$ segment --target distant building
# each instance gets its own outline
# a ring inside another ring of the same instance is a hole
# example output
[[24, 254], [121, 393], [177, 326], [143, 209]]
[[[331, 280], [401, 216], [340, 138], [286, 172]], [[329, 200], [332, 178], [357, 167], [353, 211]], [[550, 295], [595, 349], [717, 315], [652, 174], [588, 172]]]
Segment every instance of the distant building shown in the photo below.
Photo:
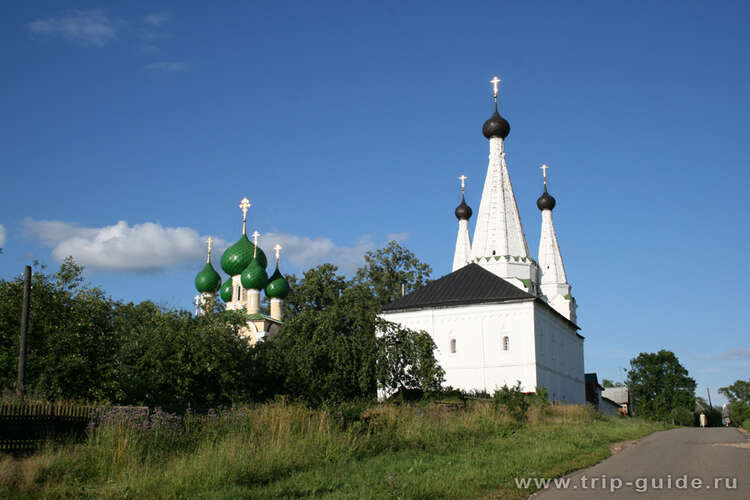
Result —
[[619, 412], [620, 406], [602, 395], [603, 389], [605, 388], [598, 383], [598, 378], [596, 373], [585, 373], [586, 395], [586, 401], [591, 404], [603, 414], [608, 415], [617, 415]]
[[529, 251], [506, 162], [505, 143], [511, 126], [497, 111], [497, 79], [494, 83], [495, 112], [483, 125], [482, 132], [489, 142], [489, 163], [472, 244], [468, 224], [473, 212], [465, 200], [465, 176], [461, 176], [462, 199], [455, 211], [458, 222], [458, 231], [453, 259], [453, 272], [385, 306], [381, 315], [385, 319], [414, 330], [423, 330], [430, 334], [437, 346], [436, 357], [444, 370], [447, 385], [467, 391], [485, 391], [491, 393], [505, 385], [513, 386], [520, 381], [522, 390], [529, 393], [544, 386], [553, 401], [583, 403], [585, 399], [583, 345], [584, 339], [578, 332], [576, 302], [567, 279], [552, 219], [552, 211], [557, 201], [547, 191], [547, 166], [543, 164], [544, 190], [536, 203], [541, 213], [541, 236], [537, 263]]
[[619, 412], [626, 415], [630, 415], [631, 406], [628, 387], [613, 387], [613, 388], [605, 388], [601, 395], [611, 401], [618, 405], [620, 409]]

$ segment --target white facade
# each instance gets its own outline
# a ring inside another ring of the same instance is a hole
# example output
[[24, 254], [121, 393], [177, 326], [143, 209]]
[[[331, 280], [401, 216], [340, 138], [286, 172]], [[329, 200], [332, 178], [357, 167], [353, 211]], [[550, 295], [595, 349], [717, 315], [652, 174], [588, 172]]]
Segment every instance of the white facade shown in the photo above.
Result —
[[410, 329], [427, 331], [436, 343], [436, 358], [446, 373], [445, 385], [466, 391], [485, 391], [491, 394], [505, 385], [512, 387], [520, 380], [523, 392], [533, 392], [539, 387], [546, 387], [551, 400], [583, 404], [585, 397], [583, 354], [583, 338], [578, 335], [574, 326], [533, 298], [521, 301], [385, 312], [380, 316]]

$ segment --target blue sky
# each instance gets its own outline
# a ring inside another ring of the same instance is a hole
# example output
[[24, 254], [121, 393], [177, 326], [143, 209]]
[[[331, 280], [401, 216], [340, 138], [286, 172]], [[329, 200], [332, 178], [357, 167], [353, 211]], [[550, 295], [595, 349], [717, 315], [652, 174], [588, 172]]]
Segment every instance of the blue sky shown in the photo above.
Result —
[[293, 273], [330, 260], [349, 273], [367, 251], [397, 237], [441, 276], [450, 271], [457, 227], [452, 211], [458, 203], [458, 175], [468, 175], [467, 201], [476, 211], [487, 166], [488, 145], [480, 127], [491, 112], [491, 76], [501, 76], [501, 112], [512, 126], [505, 150], [531, 252], [536, 256], [541, 220], [534, 203], [541, 191], [541, 163], [550, 164], [550, 192], [556, 197], [555, 222], [569, 280], [579, 304], [587, 370], [620, 381], [631, 357], [663, 348], [673, 350], [699, 383], [699, 395], [729, 383], [750, 377], [750, 337], [744, 311], [748, 297], [743, 268], [750, 245], [745, 214], [749, 101], [747, 95], [750, 6], [745, 2], [501, 2], [461, 5], [457, 2], [262, 2], [210, 5], [203, 2], [64, 3], [55, 1], [2, 6], [0, 55], [3, 91], [0, 95], [0, 166], [3, 180], [0, 201], [0, 277], [11, 278], [36, 258], [53, 268], [69, 252], [86, 265], [88, 279], [122, 301], [152, 300], [169, 307], [191, 307], [194, 274], [202, 267], [205, 235], [234, 243], [241, 231], [240, 198], [250, 198], [249, 227], [260, 231], [263, 246], [283, 245], [282, 270]]

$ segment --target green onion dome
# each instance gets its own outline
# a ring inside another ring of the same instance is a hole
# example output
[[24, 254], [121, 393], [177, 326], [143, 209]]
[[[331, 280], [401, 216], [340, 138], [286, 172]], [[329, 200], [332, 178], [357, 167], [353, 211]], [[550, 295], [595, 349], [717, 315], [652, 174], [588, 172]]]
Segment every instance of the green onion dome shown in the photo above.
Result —
[[244, 233], [241, 238], [234, 244], [227, 249], [222, 256], [221, 262], [221, 266], [224, 271], [231, 276], [241, 274], [244, 269], [249, 265], [254, 253], [261, 266], [264, 268], [267, 266], [267, 260], [263, 251], [259, 248], [256, 249], [254, 245], [247, 237]]
[[221, 284], [221, 278], [209, 261], [197, 275], [195, 279], [195, 285], [197, 290], [202, 293], [215, 293]]
[[254, 258], [245, 269], [241, 272], [241, 280], [242, 286], [246, 289], [250, 289], [259, 290], [263, 289], [268, 281], [268, 276], [265, 269], [261, 264], [257, 258]]
[[289, 291], [289, 283], [279, 270], [277, 266], [275, 271], [269, 279], [268, 283], [265, 288], [266, 297], [284, 299], [287, 295]]
[[233, 284], [231, 276], [225, 281], [223, 285], [221, 285], [220, 292], [221, 299], [225, 302], [231, 302], [233, 293]]

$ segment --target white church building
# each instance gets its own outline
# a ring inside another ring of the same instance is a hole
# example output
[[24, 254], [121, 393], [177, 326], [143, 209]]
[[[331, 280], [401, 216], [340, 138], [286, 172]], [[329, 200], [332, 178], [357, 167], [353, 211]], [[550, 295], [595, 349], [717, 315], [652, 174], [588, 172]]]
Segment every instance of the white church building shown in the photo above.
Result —
[[497, 99], [499, 78], [493, 79], [495, 112], [483, 125], [483, 134], [489, 141], [489, 163], [472, 242], [468, 230], [472, 212], [463, 195], [466, 177], [461, 175], [462, 201], [455, 211], [458, 222], [458, 233], [453, 262], [453, 272], [385, 306], [380, 317], [408, 328], [429, 332], [437, 347], [436, 358], [445, 371], [445, 384], [461, 390], [493, 392], [505, 385], [511, 387], [520, 381], [523, 392], [532, 392], [541, 387], [547, 388], [551, 400], [578, 403], [585, 403], [583, 338], [578, 332], [576, 306], [566, 275], [552, 219], [555, 200], [547, 191], [547, 167], [543, 165], [544, 191], [536, 203], [541, 213], [541, 236], [537, 261], [530, 255], [505, 159], [505, 141], [510, 131], [509, 123], [498, 114]]

